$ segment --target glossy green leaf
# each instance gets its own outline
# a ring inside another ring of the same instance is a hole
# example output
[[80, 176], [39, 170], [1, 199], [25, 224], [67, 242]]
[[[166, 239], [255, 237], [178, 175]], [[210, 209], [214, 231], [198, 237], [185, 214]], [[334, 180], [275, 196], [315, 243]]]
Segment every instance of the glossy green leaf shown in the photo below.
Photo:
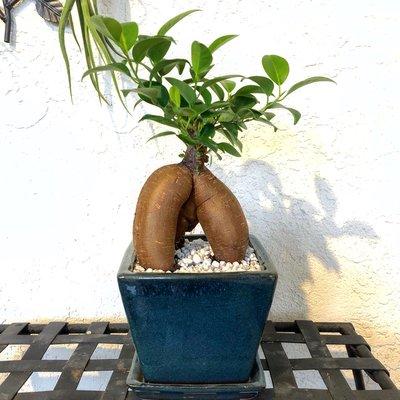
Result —
[[196, 75], [199, 76], [203, 71], [208, 70], [212, 62], [212, 56], [210, 51], [207, 46], [197, 41], [193, 41], [191, 48], [191, 53], [192, 67]]
[[138, 94], [141, 99], [149, 103], [162, 108], [168, 104], [169, 100], [169, 95], [167, 89], [163, 86], [153, 81], [151, 88], [148, 82], [146, 82], [145, 86], [134, 89]]
[[[210, 89], [216, 94], [219, 99], [219, 100], [223, 100], [225, 95], [223, 89], [216, 83], [214, 83], [210, 85]], [[204, 88], [204, 85], [201, 87]]]
[[160, 133], [159, 133], [155, 135], [154, 135], [147, 140], [147, 142], [148, 142], [154, 139], [166, 136], [175, 135], [176, 135], [176, 132], [170, 131], [165, 131]]
[[90, 21], [96, 30], [105, 36], [111, 39], [115, 42], [119, 44], [122, 32], [122, 27], [120, 23], [116, 20], [112, 18], [98, 15], [95, 15], [91, 17]]
[[258, 84], [266, 95], [270, 96], [273, 92], [274, 86], [273, 82], [269, 79], [265, 77], [261, 76], [252, 76], [247, 79], [249, 79]]
[[149, 120], [168, 126], [176, 128], [178, 127], [176, 123], [173, 121], [162, 116], [149, 114], [147, 114], [143, 116], [139, 121], [140, 122], [144, 120]]
[[238, 132], [239, 128], [237, 124], [236, 123], [226, 122], [221, 122], [221, 124], [224, 129], [221, 130], [222, 132], [227, 138], [231, 143], [232, 145], [237, 146], [241, 151], [242, 149], [242, 144], [238, 138]]
[[130, 22], [126, 23], [122, 23], [121, 25], [122, 29], [122, 33], [120, 39], [121, 47], [127, 52], [132, 48], [136, 41], [138, 37], [138, 27], [137, 23], [133, 22]]
[[130, 72], [126, 65], [122, 63], [113, 63], [115, 64], [110, 64], [97, 67], [88, 70], [83, 74], [82, 79], [91, 74], [95, 74], [101, 72], [108, 71], [119, 72], [124, 74], [130, 77]]
[[155, 63], [163, 59], [167, 53], [171, 45], [171, 41], [164, 41], [152, 47], [148, 50], [148, 57]]
[[194, 10], [189, 10], [178, 15], [174, 17], [169, 20], [159, 29], [158, 34], [158, 35], [162, 36], [166, 34], [171, 28], [184, 18], [189, 15], [193, 13], [202, 10], [196, 9], [192, 9]]
[[187, 84], [184, 82], [174, 78], [166, 78], [169, 83], [179, 89], [180, 93], [182, 96], [188, 103], [190, 105], [194, 104], [196, 100], [196, 94], [194, 90]]
[[284, 83], [288, 76], [289, 72], [289, 65], [287, 61], [282, 57], [275, 55], [265, 55], [262, 59], [262, 64], [264, 69], [267, 74], [276, 84], [281, 85]]
[[220, 142], [222, 143], [218, 143], [218, 148], [224, 152], [225, 152], [237, 157], [240, 157], [241, 155], [231, 144], [224, 142]]
[[218, 144], [208, 136], [199, 136], [198, 139], [199, 142], [203, 145], [211, 149], [212, 151], [217, 152], [218, 150]]
[[150, 75], [150, 80], [158, 74], [162, 76], [168, 74], [174, 67], [178, 67], [178, 73], [182, 65], [184, 66], [188, 61], [184, 59], [165, 59], [160, 61], [153, 67], [153, 68]]
[[329, 82], [336, 83], [335, 81], [329, 78], [320, 76], [315, 76], [306, 79], [295, 84], [287, 91], [286, 96], [298, 89], [307, 85], [318, 82]]
[[243, 77], [242, 75], [223, 75], [225, 76], [221, 76], [206, 80], [202, 86], [202, 88], [206, 88], [214, 84], [215, 83], [223, 81], [227, 79], [235, 78], [240, 77], [244, 78]]
[[147, 54], [149, 50], [153, 47], [166, 42], [171, 42], [172, 40], [171, 38], [165, 37], [153, 36], [155, 37], [149, 37], [141, 40], [136, 43], [133, 48], [132, 53], [133, 58], [136, 63], [141, 62]]
[[246, 85], [237, 90], [237, 91], [235, 94], [235, 96], [245, 96], [249, 94], [256, 93], [264, 93], [264, 91], [257, 85]]
[[197, 88], [198, 91], [203, 99], [205, 103], [205, 104], [210, 105], [212, 101], [212, 96], [210, 92], [205, 88], [199, 87], [201, 88]]
[[219, 118], [217, 119], [221, 122], [228, 122], [233, 121], [236, 117], [235, 113], [234, 113], [231, 111], [223, 111], [225, 112], [221, 112]]
[[256, 103], [257, 105], [258, 101], [253, 95], [249, 94], [250, 95], [240, 96], [234, 96], [232, 99], [232, 110], [236, 112], [238, 112], [239, 109], [244, 108], [252, 108]]
[[275, 103], [269, 108], [277, 108], [284, 109], [288, 111], [292, 114], [294, 122], [294, 124], [297, 124], [301, 117], [301, 113], [297, 110], [289, 107], [287, 107], [279, 103]]
[[196, 140], [192, 138], [188, 135], [184, 133], [182, 133], [178, 135], [179, 139], [180, 139], [185, 143], [189, 145], [193, 146], [197, 145], [197, 141]]
[[169, 91], [169, 94], [171, 101], [176, 107], [180, 107], [181, 101], [180, 102], [181, 98], [180, 92], [178, 88], [172, 85]]
[[228, 80], [222, 80], [221, 83], [222, 85], [228, 93], [232, 92], [235, 88], [236, 87], [236, 83], [234, 81], [230, 80], [226, 79]]
[[208, 47], [211, 53], [215, 52], [218, 49], [225, 44], [238, 36], [239, 35], [225, 35], [223, 36], [218, 38], [211, 43], [209, 47]]
[[209, 124], [204, 125], [199, 134], [200, 137], [210, 137], [214, 136], [215, 132], [215, 128], [213, 124], [207, 123]]

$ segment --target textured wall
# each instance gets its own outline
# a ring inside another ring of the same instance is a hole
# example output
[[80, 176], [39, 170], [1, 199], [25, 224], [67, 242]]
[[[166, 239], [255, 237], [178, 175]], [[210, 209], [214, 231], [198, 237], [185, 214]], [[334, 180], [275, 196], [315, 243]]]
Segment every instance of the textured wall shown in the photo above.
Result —
[[[242, 159], [226, 158], [212, 166], [215, 173], [229, 185], [241, 201], [253, 232], [262, 239], [279, 271], [280, 279], [271, 317], [280, 320], [303, 319], [352, 321], [373, 346], [375, 352], [387, 366], [400, 385], [400, 358], [399, 241], [398, 159], [400, 150], [399, 81], [400, 56], [395, 41], [400, 35], [400, 4], [396, 1], [265, 1], [215, 0], [118, 2], [106, 4], [118, 17], [135, 19], [153, 32], [163, 20], [188, 8], [203, 8], [204, 12], [185, 21], [173, 32], [179, 39], [178, 47], [187, 54], [192, 37], [208, 43], [221, 34], [239, 33], [240, 37], [218, 53], [217, 59], [224, 63], [215, 72], [261, 73], [260, 58], [263, 54], [282, 54], [292, 63], [290, 82], [315, 74], [328, 75], [337, 80], [338, 85], [320, 84], [293, 95], [291, 104], [303, 111], [304, 117], [295, 128], [284, 114], [279, 117], [280, 132], [274, 133], [264, 126], [252, 124], [244, 136], [244, 155]], [[74, 104], [70, 103], [55, 30], [35, 15], [33, 2], [26, 0], [15, 13], [16, 38], [11, 46], [0, 43], [1, 62], [0, 89], [0, 255], [2, 276], [0, 282], [0, 322], [18, 320], [124, 318], [115, 279], [117, 266], [130, 239], [131, 223], [138, 192], [146, 177], [157, 167], [175, 160], [180, 143], [172, 138], [145, 144], [154, 127], [145, 123], [137, 125], [138, 113], [129, 118], [117, 104], [114, 108], [100, 106], [88, 82], [79, 82], [85, 65], [73, 42], [69, 40], [74, 72]]]

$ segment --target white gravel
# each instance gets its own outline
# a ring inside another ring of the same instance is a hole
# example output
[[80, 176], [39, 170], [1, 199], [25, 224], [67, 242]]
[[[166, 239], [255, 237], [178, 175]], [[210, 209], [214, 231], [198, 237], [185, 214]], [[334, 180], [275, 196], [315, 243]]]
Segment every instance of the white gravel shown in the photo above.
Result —
[[[179, 268], [172, 273], [219, 273], [245, 271], [261, 271], [264, 269], [260, 264], [255, 254], [253, 249], [249, 246], [246, 251], [245, 258], [240, 262], [230, 262], [220, 261], [220, 262], [213, 260], [213, 252], [208, 242], [201, 239], [196, 239], [192, 241], [185, 239], [184, 246], [175, 252], [175, 259]], [[136, 263], [132, 272], [143, 273], [164, 273], [165, 271], [150, 268], [146, 269]], [[171, 271], [167, 271], [166, 273], [171, 273]]]

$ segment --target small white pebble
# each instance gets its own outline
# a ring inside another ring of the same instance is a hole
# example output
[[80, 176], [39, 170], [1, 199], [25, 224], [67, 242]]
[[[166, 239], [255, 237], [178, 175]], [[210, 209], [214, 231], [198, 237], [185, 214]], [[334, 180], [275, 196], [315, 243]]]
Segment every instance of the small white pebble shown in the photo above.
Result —
[[197, 264], [201, 263], [202, 260], [200, 256], [201, 255], [195, 254], [193, 256], [193, 261], [196, 265]]
[[230, 262], [211, 260], [214, 254], [209, 243], [201, 239], [196, 239], [192, 241], [185, 239], [183, 247], [175, 251], [175, 259], [178, 268], [174, 272], [170, 271], [166, 271], [149, 268], [146, 269], [136, 263], [133, 267], [133, 272], [160, 273], [219, 273], [224, 272], [228, 273], [234, 271], [260, 271], [264, 268], [260, 264], [254, 251], [251, 247], [247, 247], [244, 259], [240, 262]]

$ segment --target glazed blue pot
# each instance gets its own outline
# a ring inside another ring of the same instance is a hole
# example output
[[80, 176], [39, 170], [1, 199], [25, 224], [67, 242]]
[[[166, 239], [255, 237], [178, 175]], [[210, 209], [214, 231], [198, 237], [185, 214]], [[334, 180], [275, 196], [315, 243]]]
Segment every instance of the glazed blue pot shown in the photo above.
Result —
[[[277, 279], [277, 275], [263, 248], [255, 237], [250, 237], [250, 243], [265, 270], [260, 272], [204, 273], [200, 274], [190, 273], [175, 274], [155, 273], [132, 273], [131, 267], [135, 259], [134, 249], [129, 247], [122, 262], [118, 275], [118, 281], [122, 299], [144, 378], [147, 382], [168, 383], [213, 383], [244, 382], [248, 380], [254, 364], [257, 351], [265, 323], [272, 301]], [[206, 240], [204, 235], [187, 235], [188, 240], [200, 238]]]

